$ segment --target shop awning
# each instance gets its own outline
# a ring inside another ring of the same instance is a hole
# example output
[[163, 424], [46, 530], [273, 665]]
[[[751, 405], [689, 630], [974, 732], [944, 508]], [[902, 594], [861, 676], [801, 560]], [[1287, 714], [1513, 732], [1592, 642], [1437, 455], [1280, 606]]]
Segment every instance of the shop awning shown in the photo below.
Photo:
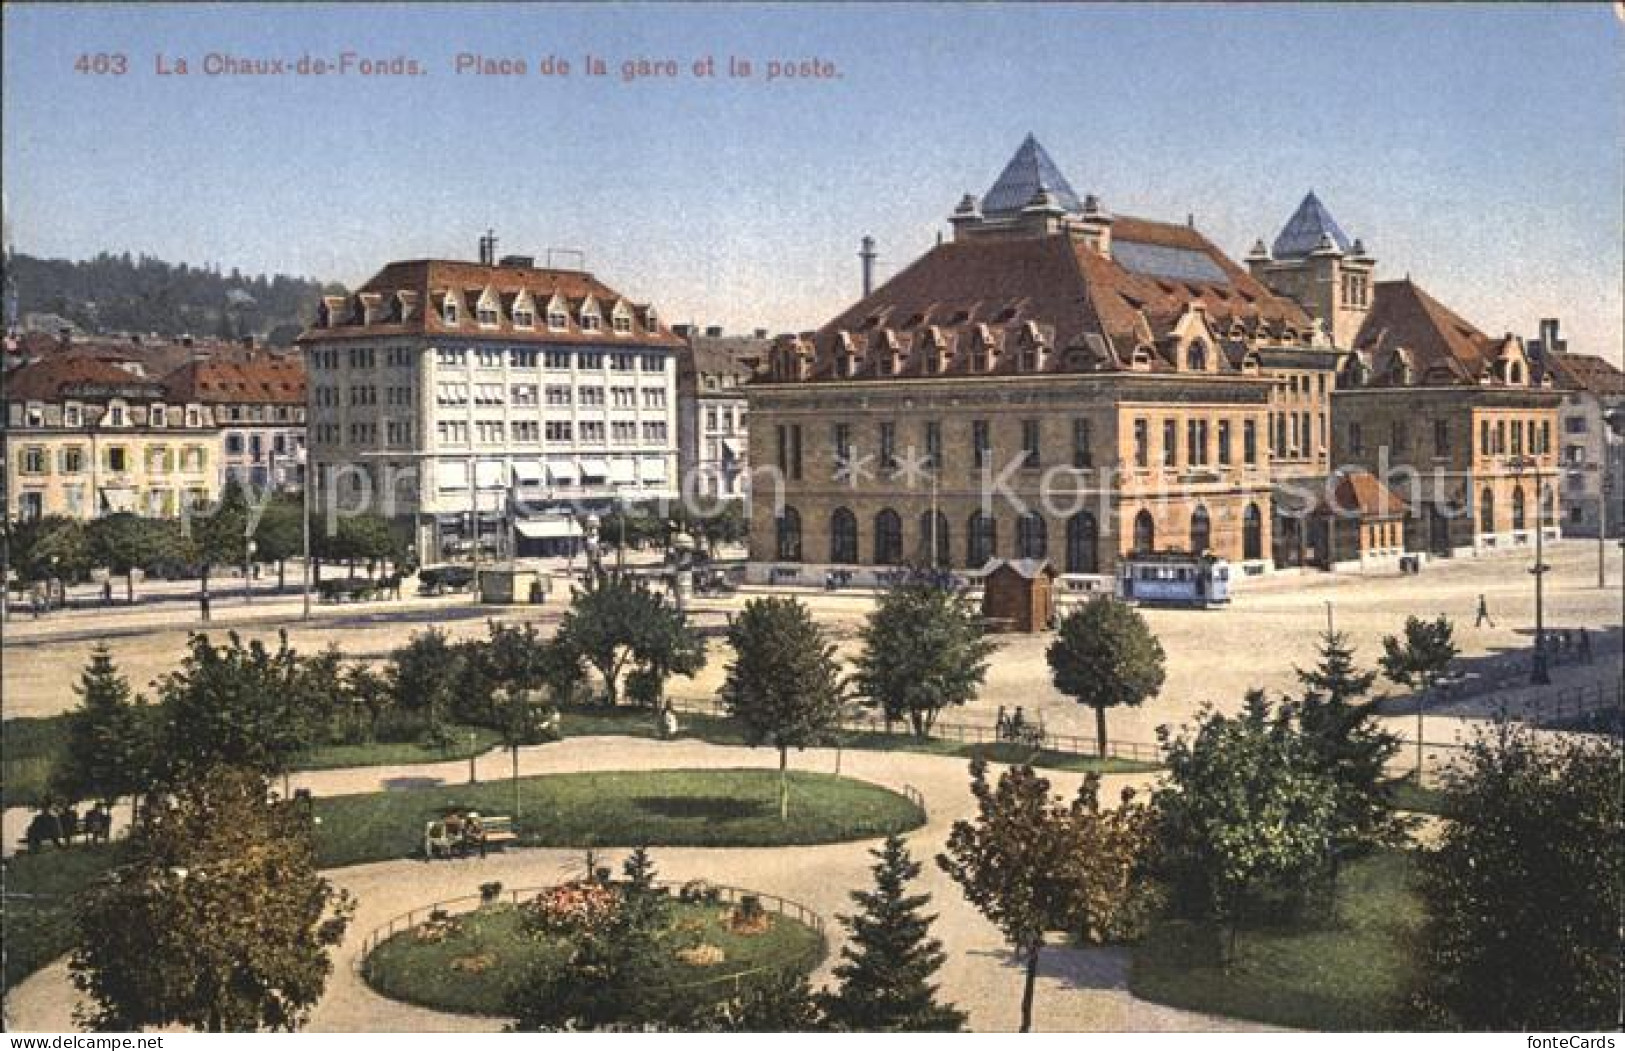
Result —
[[637, 473], [636, 463], [633, 459], [626, 457], [620, 457], [610, 461], [610, 478], [613, 482], [630, 484], [635, 482]]
[[113, 513], [126, 512], [133, 512], [135, 508], [135, 489], [130, 487], [102, 487], [100, 491], [101, 500], [105, 509]]
[[507, 473], [505, 464], [499, 461], [476, 461], [476, 476], [478, 488], [502, 488], [506, 486]]
[[447, 490], [466, 489], [468, 485], [468, 475], [466, 462], [460, 461], [440, 461], [437, 465], [437, 485], [440, 490]]
[[722, 438], [721, 443], [725, 456], [735, 459], [743, 459], [741, 448], [737, 440], [732, 438]]
[[543, 519], [517, 520], [514, 524], [515, 531], [522, 537], [528, 539], [549, 539], [578, 537], [582, 535], [581, 526], [572, 518], [547, 518]]
[[512, 465], [514, 483], [521, 485], [536, 485], [541, 483], [543, 479], [542, 465], [536, 461], [514, 461]]
[[584, 477], [603, 479], [610, 477], [609, 463], [601, 459], [582, 459], [581, 464], [581, 470]]
[[647, 482], [663, 482], [667, 479], [666, 462], [665, 458], [644, 458], [641, 463], [641, 475], [643, 480]]
[[555, 484], [574, 484], [580, 475], [575, 461], [567, 460], [550, 460], [543, 463], [549, 481]]

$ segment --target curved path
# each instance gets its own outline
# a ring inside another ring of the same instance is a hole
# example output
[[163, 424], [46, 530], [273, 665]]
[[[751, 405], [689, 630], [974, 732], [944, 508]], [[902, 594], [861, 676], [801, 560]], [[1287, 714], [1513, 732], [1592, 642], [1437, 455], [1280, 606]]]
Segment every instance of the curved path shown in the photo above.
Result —
[[[897, 789], [912, 784], [925, 798], [929, 823], [907, 835], [912, 854], [923, 864], [919, 887], [931, 893], [938, 918], [933, 930], [947, 948], [948, 960], [939, 975], [943, 997], [966, 1010], [975, 1031], [1010, 1031], [1017, 1027], [1022, 974], [993, 927], [974, 910], [933, 862], [954, 819], [973, 812], [965, 760], [911, 753], [814, 749], [792, 755], [792, 768], [845, 774]], [[478, 860], [382, 862], [331, 870], [331, 880], [358, 898], [357, 915], [342, 945], [334, 952], [334, 972], [307, 1028], [314, 1031], [454, 1031], [499, 1029], [501, 1020], [450, 1015], [393, 1002], [371, 991], [357, 973], [360, 945], [366, 934], [395, 915], [442, 900], [476, 892], [480, 883], [496, 879], [511, 887], [555, 882], [579, 868], [580, 850], [520, 849]], [[791, 848], [657, 848], [653, 854], [661, 876], [670, 879], [704, 878], [793, 898], [825, 916], [837, 940], [836, 914], [850, 911], [849, 890], [869, 885], [872, 841]], [[1049, 1031], [1229, 1030], [1260, 1027], [1140, 1001], [1127, 991], [1128, 952], [1116, 949], [1075, 949], [1057, 945], [1046, 950], [1035, 1005], [1035, 1028]], [[521, 774], [677, 768], [776, 767], [774, 751], [683, 741], [663, 742], [619, 737], [576, 738], [521, 750]], [[64, 962], [59, 961], [19, 984], [7, 999], [7, 1028], [25, 1031], [70, 1031], [74, 998]], [[371, 768], [313, 772], [293, 777], [293, 784], [323, 795], [376, 791], [409, 780], [412, 784], [467, 782], [467, 761], [400, 768]], [[505, 777], [511, 769], [507, 753], [489, 753], [480, 763], [480, 779]], [[1122, 784], [1147, 784], [1152, 774], [1108, 776], [1104, 792], [1114, 800]], [[1081, 775], [1047, 771], [1056, 792], [1074, 792]], [[816, 977], [827, 976], [834, 953]]]

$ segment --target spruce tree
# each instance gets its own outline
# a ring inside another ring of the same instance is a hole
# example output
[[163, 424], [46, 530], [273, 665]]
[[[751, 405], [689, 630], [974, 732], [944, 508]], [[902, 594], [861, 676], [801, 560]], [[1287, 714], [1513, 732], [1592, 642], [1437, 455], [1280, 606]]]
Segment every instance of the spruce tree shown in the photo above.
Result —
[[937, 986], [929, 981], [946, 960], [940, 941], [928, 935], [935, 917], [921, 912], [931, 899], [928, 894], [909, 895], [906, 886], [920, 874], [921, 866], [911, 858], [900, 836], [891, 835], [873, 855], [874, 890], [851, 892], [851, 897], [862, 910], [857, 915], [837, 917], [851, 935], [851, 943], [842, 949], [843, 962], [833, 968], [840, 985], [823, 1000], [828, 1022], [842, 1030], [877, 1032], [955, 1032], [961, 1030], [966, 1016], [955, 1007], [936, 1002]]
[[1297, 706], [1298, 725], [1320, 769], [1335, 781], [1338, 791], [1334, 840], [1339, 859], [1393, 841], [1400, 831], [1394, 816], [1392, 786], [1385, 769], [1402, 744], [1398, 737], [1375, 724], [1375, 703], [1365, 699], [1377, 677], [1375, 671], [1363, 671], [1355, 664], [1353, 647], [1343, 633], [1329, 632], [1322, 636], [1319, 665], [1309, 670], [1296, 670], [1306, 694]]
[[105, 644], [97, 644], [75, 690], [82, 703], [67, 716], [66, 743], [52, 781], [54, 790], [71, 800], [94, 799], [110, 804], [122, 796], [137, 796], [151, 786], [152, 726], [140, 698], [134, 696], [127, 680], [119, 673]]

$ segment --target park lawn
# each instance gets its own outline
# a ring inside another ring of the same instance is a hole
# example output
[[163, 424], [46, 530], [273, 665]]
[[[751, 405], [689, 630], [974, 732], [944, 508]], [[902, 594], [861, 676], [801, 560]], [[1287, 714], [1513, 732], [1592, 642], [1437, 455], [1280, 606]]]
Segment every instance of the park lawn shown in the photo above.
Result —
[[[454, 1013], [494, 1016], [507, 1016], [510, 992], [538, 962], [560, 955], [566, 946], [561, 938], [533, 937], [521, 927], [521, 909], [500, 903], [455, 918], [453, 932], [440, 942], [419, 941], [412, 929], [395, 935], [379, 945], [366, 960], [363, 973], [375, 990], [393, 999]], [[731, 905], [672, 904], [671, 927], [684, 935], [674, 949], [701, 942], [723, 950], [723, 961], [709, 966], [692, 966], [671, 958], [664, 969], [668, 986], [695, 986], [684, 994], [697, 1000], [710, 989], [718, 1000], [734, 994], [736, 977], [750, 978], [788, 971], [805, 974], [818, 965], [825, 953], [824, 937], [812, 928], [789, 917], [772, 913], [770, 929], [750, 937], [734, 933], [723, 921]]]
[[1413, 813], [1440, 816], [1447, 816], [1449, 794], [1441, 788], [1418, 787], [1413, 780], [1408, 778], [1396, 782], [1393, 797], [1395, 809]]
[[[926, 820], [923, 810], [905, 797], [880, 786], [828, 774], [790, 771], [789, 821], [778, 818], [778, 771], [758, 769], [723, 769], [554, 774], [519, 778], [519, 813], [515, 825], [522, 846], [578, 847], [601, 846], [775, 846], [826, 843], [878, 837], [919, 827]], [[321, 822], [317, 840], [321, 868], [422, 855], [425, 825], [453, 809], [475, 810], [484, 815], [515, 816], [514, 782], [508, 778], [473, 784], [404, 787], [376, 793], [317, 798], [314, 809]]]
[[4, 952], [3, 987], [9, 990], [13, 985], [66, 952], [75, 939], [74, 906], [78, 895], [116, 862], [119, 843], [92, 846], [83, 844], [60, 851], [50, 847], [37, 854], [20, 854], [5, 861], [3, 929]]
[[1405, 1027], [1398, 1011], [1412, 975], [1407, 940], [1421, 922], [1421, 905], [1410, 885], [1412, 856], [1398, 851], [1378, 853], [1348, 866], [1337, 891], [1337, 920], [1324, 926], [1244, 926], [1238, 942], [1237, 958], [1227, 970], [1216, 963], [1214, 954], [1219, 937], [1212, 929], [1185, 921], [1161, 922], [1135, 951], [1129, 989], [1138, 997], [1175, 1007], [1293, 1028], [1320, 1031], [1382, 1030]]

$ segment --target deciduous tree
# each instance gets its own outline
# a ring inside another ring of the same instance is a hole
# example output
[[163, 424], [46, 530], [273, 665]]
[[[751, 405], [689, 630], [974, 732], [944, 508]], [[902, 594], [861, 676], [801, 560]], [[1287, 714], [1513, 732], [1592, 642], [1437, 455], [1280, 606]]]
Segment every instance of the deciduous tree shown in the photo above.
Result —
[[1417, 754], [1416, 777], [1420, 783], [1424, 758], [1425, 726], [1425, 707], [1433, 690], [1448, 672], [1449, 666], [1458, 654], [1451, 622], [1442, 615], [1430, 622], [1411, 615], [1406, 619], [1402, 637], [1386, 636], [1383, 640], [1384, 654], [1379, 660], [1384, 673], [1392, 682], [1414, 689], [1417, 718]]
[[880, 708], [888, 721], [907, 719], [917, 736], [925, 737], [942, 710], [973, 701], [985, 681], [989, 656], [997, 647], [984, 636], [980, 611], [958, 590], [919, 580], [884, 592], [863, 629], [864, 648], [857, 661], [852, 683], [868, 704]]
[[1101, 597], [1076, 606], [1061, 622], [1057, 636], [1045, 653], [1056, 689], [1095, 710], [1099, 756], [1106, 758], [1108, 748], [1106, 711], [1115, 706], [1138, 706], [1159, 692], [1165, 680], [1163, 649], [1138, 610], [1113, 598]]
[[605, 702], [613, 706], [619, 699], [622, 671], [628, 667], [640, 667], [663, 680], [673, 674], [694, 675], [705, 663], [704, 644], [688, 623], [685, 615], [662, 596], [631, 576], [611, 573], [594, 586], [576, 591], [559, 627], [558, 636], [598, 672], [603, 683]]

